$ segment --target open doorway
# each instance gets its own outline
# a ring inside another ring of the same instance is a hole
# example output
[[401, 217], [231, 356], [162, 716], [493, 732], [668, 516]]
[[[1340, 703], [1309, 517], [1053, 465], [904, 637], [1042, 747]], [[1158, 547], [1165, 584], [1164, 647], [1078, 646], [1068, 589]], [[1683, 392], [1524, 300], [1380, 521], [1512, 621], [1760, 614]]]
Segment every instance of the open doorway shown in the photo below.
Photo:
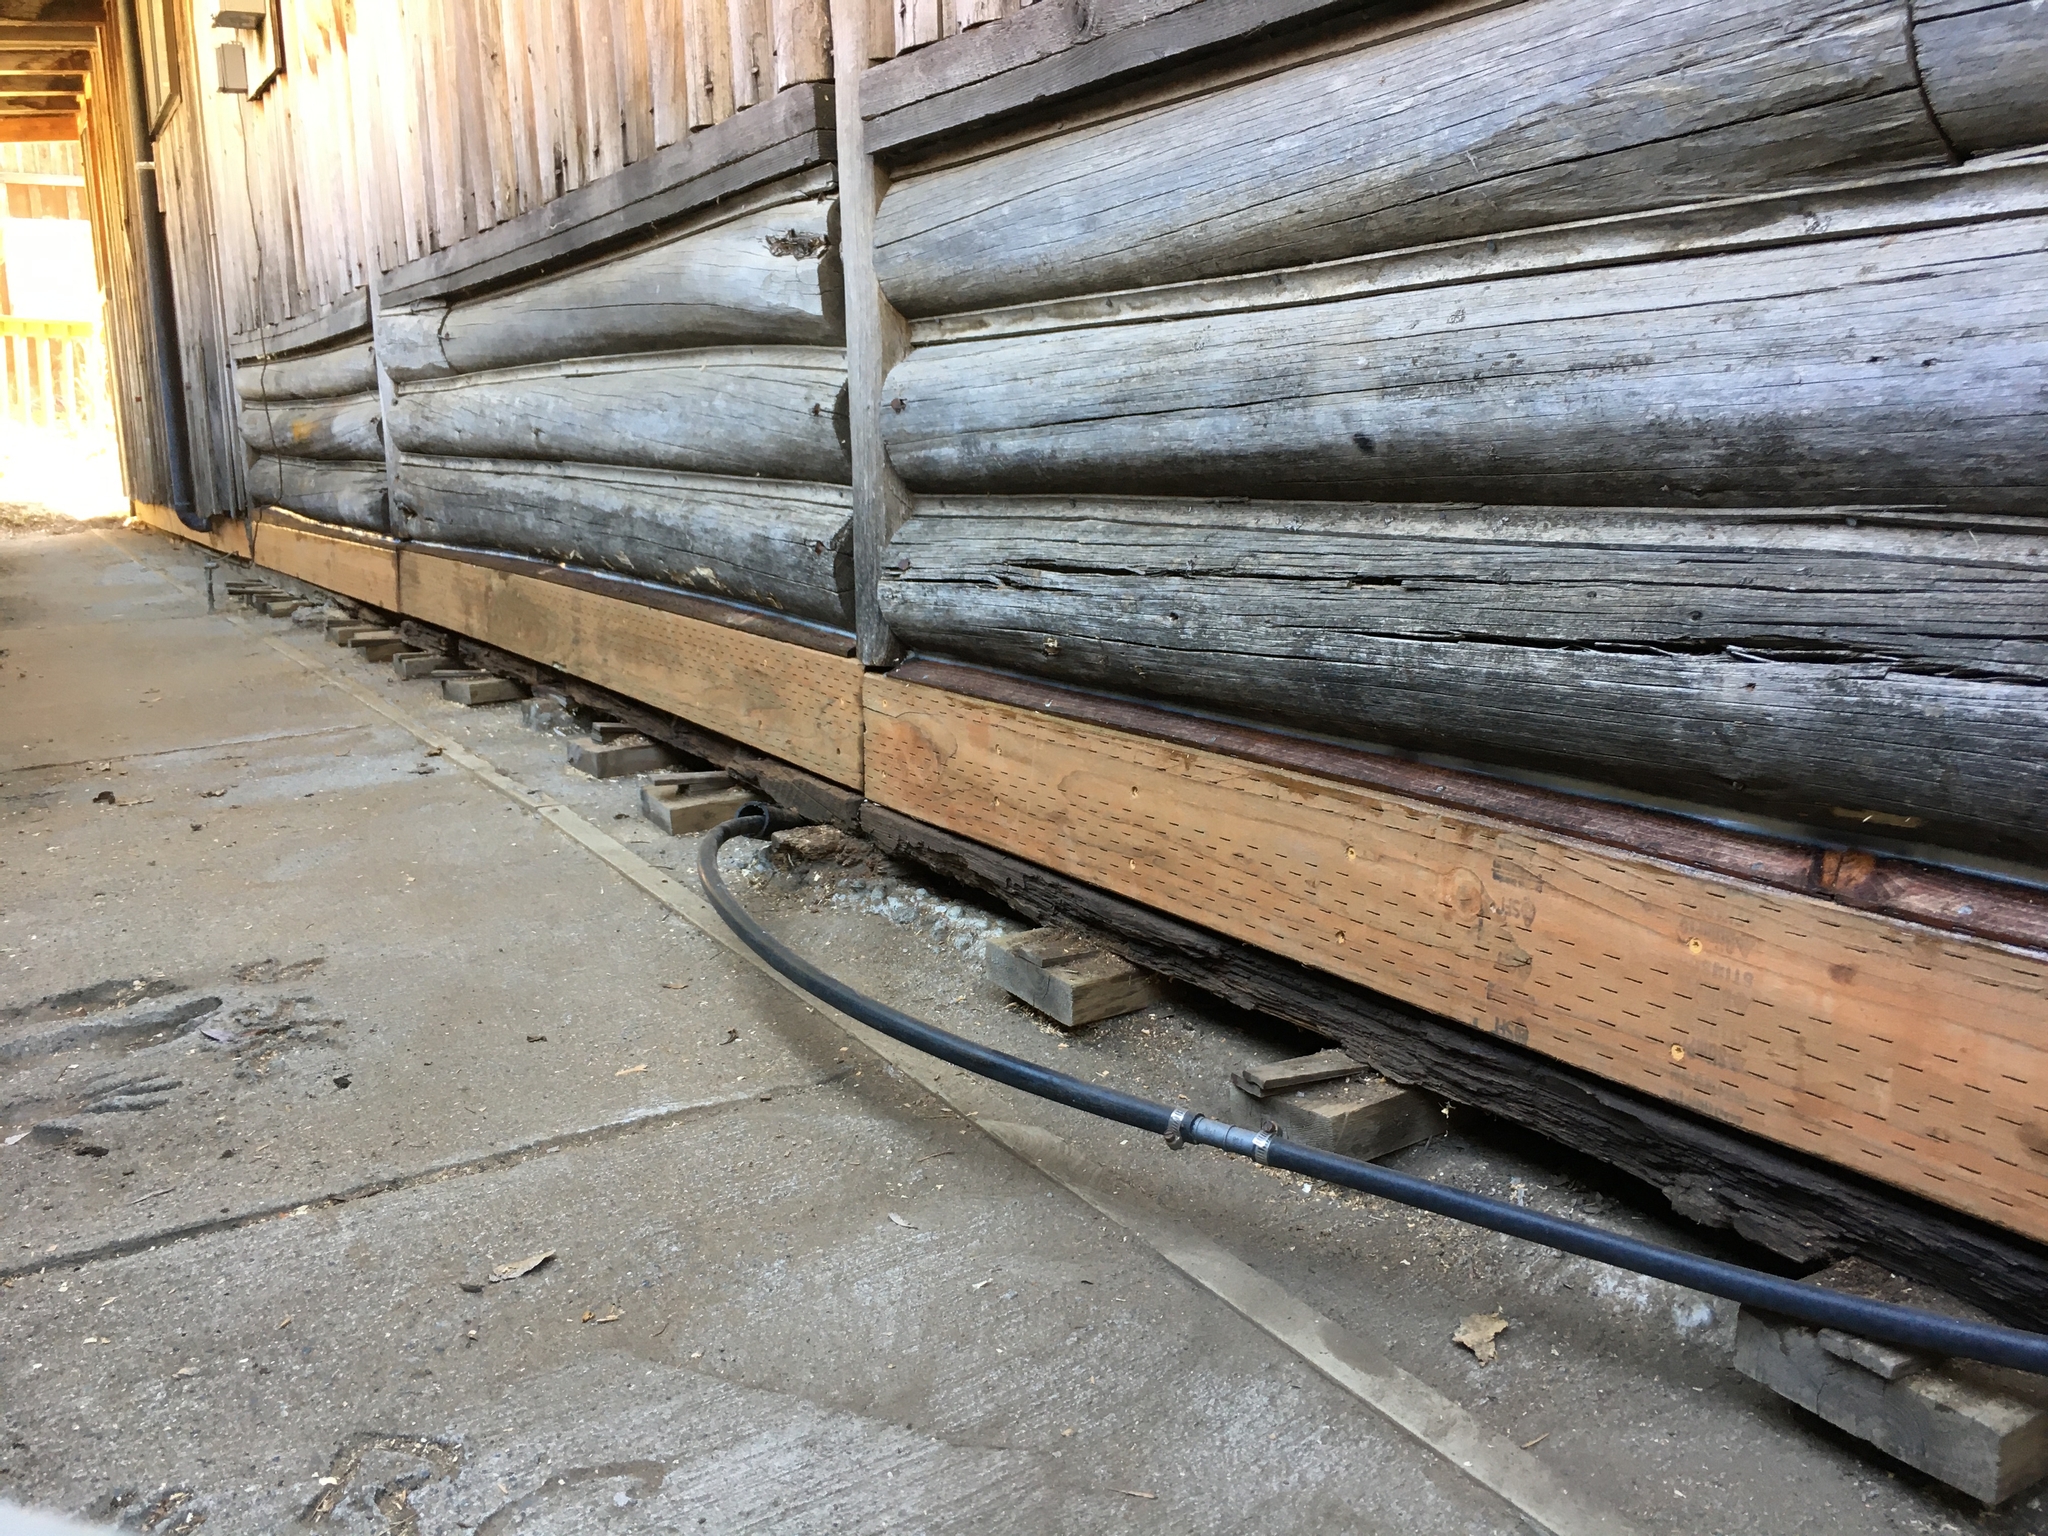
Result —
[[127, 504], [122, 487], [102, 329], [103, 298], [98, 289], [81, 145], [75, 140], [0, 143], [0, 516], [11, 524], [59, 529], [97, 518], [122, 516]]

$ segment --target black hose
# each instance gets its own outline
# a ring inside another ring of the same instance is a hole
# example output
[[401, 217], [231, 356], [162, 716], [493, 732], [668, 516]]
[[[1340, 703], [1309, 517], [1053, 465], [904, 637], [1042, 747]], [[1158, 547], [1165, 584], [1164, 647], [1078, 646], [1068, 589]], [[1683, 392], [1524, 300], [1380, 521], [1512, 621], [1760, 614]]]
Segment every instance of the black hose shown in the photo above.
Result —
[[787, 813], [757, 803], [711, 831], [699, 845], [699, 875], [709, 901], [742, 941], [772, 968], [827, 1005], [909, 1046], [989, 1080], [1181, 1143], [1205, 1144], [1335, 1185], [1343, 1186], [1700, 1291], [1812, 1326], [1832, 1328], [1922, 1354], [1963, 1358], [2048, 1375], [2048, 1336], [1851, 1295], [1587, 1226], [1332, 1153], [1322, 1152], [1075, 1078], [949, 1033], [859, 993], [797, 955], [754, 921], [724, 885], [717, 869], [718, 849], [732, 835], [764, 837], [777, 828], [803, 824]]

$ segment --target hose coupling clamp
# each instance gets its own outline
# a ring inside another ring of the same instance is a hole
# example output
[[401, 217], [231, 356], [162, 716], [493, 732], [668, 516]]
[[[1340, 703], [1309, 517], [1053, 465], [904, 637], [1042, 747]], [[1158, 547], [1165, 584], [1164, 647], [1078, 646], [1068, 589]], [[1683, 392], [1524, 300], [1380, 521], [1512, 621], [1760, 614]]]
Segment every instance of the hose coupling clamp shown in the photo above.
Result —
[[1185, 1134], [1196, 1115], [1188, 1108], [1175, 1108], [1171, 1113], [1168, 1127], [1165, 1133], [1165, 1141], [1169, 1148], [1178, 1149], [1185, 1144]]
[[1270, 1147], [1274, 1138], [1274, 1131], [1262, 1130], [1253, 1137], [1253, 1156], [1256, 1163], [1262, 1166], [1268, 1165]]

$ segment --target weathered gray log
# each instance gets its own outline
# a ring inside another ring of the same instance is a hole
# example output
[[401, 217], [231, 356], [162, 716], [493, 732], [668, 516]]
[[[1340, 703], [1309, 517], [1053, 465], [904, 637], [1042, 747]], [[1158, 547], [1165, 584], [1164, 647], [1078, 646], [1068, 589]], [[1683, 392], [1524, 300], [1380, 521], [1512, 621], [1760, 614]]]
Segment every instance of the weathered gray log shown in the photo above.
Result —
[[789, 343], [832, 346], [844, 340], [837, 255], [832, 243], [833, 200], [825, 197], [785, 204], [485, 298], [391, 313], [379, 318], [384, 366], [395, 379], [408, 380], [553, 360], [729, 344]]
[[1943, 131], [1959, 150], [1976, 153], [2048, 142], [2048, 7], [2034, 0], [1913, 0], [1913, 38], [1925, 91]]
[[844, 628], [851, 624], [850, 492], [844, 487], [771, 480], [721, 478], [668, 471], [571, 464], [538, 466], [515, 461], [402, 456], [394, 498], [394, 529], [412, 537], [541, 556], [696, 590]]
[[1904, 0], [1743, 0], [1682, 7], [1643, 0], [1530, 0], [1435, 25], [1403, 17], [1364, 31], [1364, 47], [898, 180], [882, 203], [876, 264], [886, 294], [905, 314], [926, 315], [1284, 265], [1807, 183], [1878, 168], [1946, 164], [1951, 155], [1931, 122], [1914, 75]]
[[362, 341], [336, 349], [283, 360], [239, 363], [235, 370], [236, 389], [244, 402], [263, 400], [319, 399], [356, 394], [376, 389], [375, 361], [370, 342]]
[[1043, 624], [1043, 637], [1105, 626], [1176, 649], [1196, 631], [1234, 635], [1234, 649], [1342, 657], [1373, 638], [1766, 653], [1789, 659], [1880, 661], [1925, 671], [1969, 671], [2048, 685], [2048, 523], [2022, 519], [1961, 522], [1951, 517], [1876, 508], [1742, 512], [1439, 505], [925, 497], [892, 541], [883, 566], [885, 604], [929, 637]]
[[[1714, 632], [1787, 618], [1803, 595], [1815, 612], [1803, 643], [1828, 641], [1829, 583], [1860, 579], [1846, 550], [1812, 547], [1804, 556], [1760, 536], [1751, 579], [1793, 586], [1784, 603], [1685, 571], [1684, 556], [1610, 546], [1587, 550], [1576, 574], [1551, 550], [1438, 550], [1419, 568], [1408, 553], [1364, 556], [1366, 540], [1333, 519], [1283, 537], [1253, 521], [1235, 548], [1263, 572], [1211, 558], [1218, 537], [1200, 523], [1221, 510], [1180, 508], [1179, 552], [1169, 528], [1101, 549], [1012, 520], [970, 533], [959, 517], [914, 517], [898, 532], [879, 595], [886, 620], [911, 648], [1114, 692], [1169, 699], [1321, 734], [1528, 768], [1813, 823], [2038, 861], [2048, 848], [2048, 687], [1919, 673], [1885, 659], [1790, 649], [1769, 656], [1711, 639]], [[2012, 581], [1986, 605], [1996, 629], [2038, 664], [2043, 630], [2039, 575], [1999, 568], [2031, 542], [2008, 535], [1977, 574], [1979, 592]], [[1879, 554], [1868, 562], [1873, 585], [1893, 584], [1889, 624], [1876, 612], [1849, 629], [1865, 642], [1907, 624], [1915, 592], [1950, 619], [1967, 599], [1971, 580]], [[1402, 570], [1459, 575], [1463, 592], [1405, 591]], [[1610, 613], [1634, 649], [1594, 649]], [[1663, 627], [1691, 653], [1661, 649], [1643, 638]], [[1537, 614], [1541, 593], [1578, 613]]]
[[1261, 312], [1238, 312], [921, 347], [889, 375], [883, 430], [893, 465], [913, 491], [1022, 492], [1069, 491], [1546, 504], [1723, 506], [1922, 502], [1981, 513], [2040, 513], [2048, 470], [2039, 446], [2048, 418], [2048, 218], [2036, 217], [1599, 270], [1572, 270]]
[[374, 389], [368, 393], [336, 399], [286, 400], [260, 399], [244, 403], [240, 419], [243, 438], [254, 452], [333, 460], [365, 460], [383, 456], [379, 398]]
[[717, 349], [546, 365], [414, 383], [398, 392], [386, 427], [401, 450], [428, 455], [587, 462], [846, 484], [848, 477], [844, 411], [845, 357], [835, 349], [782, 347]]
[[377, 532], [386, 531], [386, 470], [382, 461], [349, 463], [257, 455], [245, 474], [250, 496], [255, 505], [279, 506], [316, 520]]

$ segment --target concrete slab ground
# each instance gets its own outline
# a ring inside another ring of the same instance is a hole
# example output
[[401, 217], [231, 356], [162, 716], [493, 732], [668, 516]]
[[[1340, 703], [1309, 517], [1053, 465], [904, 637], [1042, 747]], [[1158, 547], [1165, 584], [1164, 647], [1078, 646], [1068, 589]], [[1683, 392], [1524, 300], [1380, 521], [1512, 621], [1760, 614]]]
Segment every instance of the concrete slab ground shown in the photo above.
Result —
[[[284, 619], [205, 611], [197, 552], [154, 535], [93, 531], [0, 541], [0, 1474], [0, 1498], [147, 1531], [1522, 1531], [1536, 1518], [1554, 1530], [1762, 1532], [2048, 1531], [2030, 1495], [1992, 1515], [1806, 1417], [1732, 1370], [1733, 1310], [1699, 1296], [1089, 1121], [892, 1055], [789, 993], [633, 873], [688, 870], [696, 839], [666, 837], [638, 816], [639, 783], [570, 773], [563, 737], [524, 727], [517, 704], [469, 710], [322, 640], [315, 609]], [[861, 988], [974, 1037], [1154, 1096], [1222, 1110], [1230, 1068], [1313, 1044], [1187, 994], [1070, 1035], [1039, 1022], [984, 977], [978, 940], [1016, 922], [862, 855], [784, 868], [750, 843], [727, 851], [733, 883], [764, 921]], [[1579, 1164], [1463, 1113], [1398, 1167], [1683, 1244], [1700, 1242]], [[1496, 1310], [1511, 1323], [1490, 1366], [1450, 1342], [1464, 1315]]]

